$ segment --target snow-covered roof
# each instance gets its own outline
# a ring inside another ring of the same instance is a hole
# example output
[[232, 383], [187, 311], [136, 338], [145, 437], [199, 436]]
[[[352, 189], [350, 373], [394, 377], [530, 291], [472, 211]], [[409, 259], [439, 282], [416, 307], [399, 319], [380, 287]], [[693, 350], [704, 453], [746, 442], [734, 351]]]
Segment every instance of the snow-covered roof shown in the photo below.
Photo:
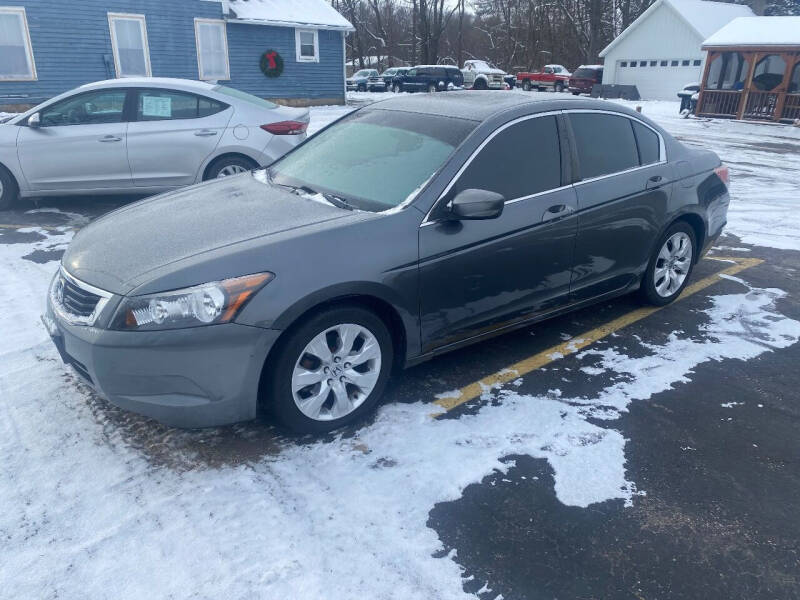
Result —
[[703, 46], [800, 46], [800, 16], [765, 16], [761, 17], [742, 17], [735, 19], [719, 30], [704, 41]]
[[350, 31], [354, 30], [353, 26], [325, 0], [222, 0], [227, 19], [231, 21], [292, 27], [304, 27]]
[[755, 15], [749, 7], [745, 5], [705, 0], [657, 0], [604, 49], [600, 53], [601, 58], [628, 35], [642, 22], [661, 6], [666, 5], [676, 12], [697, 34], [700, 39], [705, 39], [734, 19], [741, 17], [751, 17]]

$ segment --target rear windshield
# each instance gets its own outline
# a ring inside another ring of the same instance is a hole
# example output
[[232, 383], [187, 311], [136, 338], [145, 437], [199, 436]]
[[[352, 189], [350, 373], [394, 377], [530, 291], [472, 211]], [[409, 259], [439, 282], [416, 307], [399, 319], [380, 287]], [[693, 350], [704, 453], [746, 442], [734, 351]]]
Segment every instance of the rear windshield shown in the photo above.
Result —
[[593, 69], [578, 69], [571, 75], [575, 78], [581, 78], [594, 79], [596, 75], [597, 71]]
[[273, 183], [299, 188], [311, 193], [331, 194], [362, 210], [381, 211], [411, 200], [437, 170], [441, 168], [456, 148], [476, 126], [476, 122], [448, 117], [373, 109], [366, 109], [354, 113], [316, 135], [270, 167], [269, 176]]
[[274, 103], [230, 87], [218, 85], [213, 88], [213, 91], [227, 96], [253, 104], [262, 108], [266, 108], [270, 109], [275, 108], [279, 105]]

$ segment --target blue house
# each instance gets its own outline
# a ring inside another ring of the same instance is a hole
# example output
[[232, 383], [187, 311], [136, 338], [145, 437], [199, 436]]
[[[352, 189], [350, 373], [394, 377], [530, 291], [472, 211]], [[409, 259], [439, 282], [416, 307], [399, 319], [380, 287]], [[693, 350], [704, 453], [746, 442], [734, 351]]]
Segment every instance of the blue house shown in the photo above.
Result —
[[0, 0], [0, 110], [30, 106], [85, 83], [111, 78], [134, 76], [173, 77], [215, 81], [267, 99], [290, 105], [343, 104], [345, 93], [345, 35], [354, 28], [325, 0], [121, 0]]

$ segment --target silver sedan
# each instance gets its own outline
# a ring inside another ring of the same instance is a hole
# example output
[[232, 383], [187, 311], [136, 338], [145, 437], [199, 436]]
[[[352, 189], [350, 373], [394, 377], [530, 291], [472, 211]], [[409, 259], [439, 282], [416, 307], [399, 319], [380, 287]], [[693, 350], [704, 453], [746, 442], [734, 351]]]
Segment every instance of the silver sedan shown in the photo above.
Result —
[[155, 78], [129, 78], [92, 83], [58, 96], [0, 125], [0, 209], [8, 208], [16, 198], [74, 194], [155, 193], [241, 172], [269, 164], [305, 139], [309, 118], [308, 109], [284, 107], [228, 87], [197, 81]]

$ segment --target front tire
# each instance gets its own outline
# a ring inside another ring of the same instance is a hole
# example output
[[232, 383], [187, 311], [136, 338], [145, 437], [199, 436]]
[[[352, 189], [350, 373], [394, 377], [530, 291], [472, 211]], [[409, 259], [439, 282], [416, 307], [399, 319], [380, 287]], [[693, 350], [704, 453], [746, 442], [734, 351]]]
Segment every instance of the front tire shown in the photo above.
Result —
[[527, 92], [531, 91], [531, 86], [532, 88], [530, 81], [526, 80], [523, 83], [523, 90]]
[[655, 248], [642, 281], [640, 292], [645, 302], [658, 306], [663, 306], [672, 302], [679, 296], [688, 283], [697, 253], [697, 245], [694, 229], [685, 221], [680, 221], [673, 224], [664, 234]]
[[207, 171], [204, 181], [240, 174], [258, 168], [258, 166], [254, 161], [242, 156], [229, 156], [222, 157], [214, 161]]
[[19, 191], [16, 182], [11, 174], [4, 168], [0, 165], [0, 210], [8, 210], [17, 199]]
[[563, 83], [559, 82], [555, 84], [555, 88], [554, 91], [558, 93], [559, 93], [563, 92], [564, 88]]
[[437, 91], [437, 87], [436, 84], [432, 83], [431, 82], [428, 86], [428, 90], [427, 88], [428, 93], [434, 93]]
[[376, 314], [362, 307], [353, 305], [336, 307], [319, 312], [293, 331], [281, 345], [273, 362], [266, 367], [269, 371], [266, 390], [269, 394], [270, 408], [279, 422], [295, 431], [305, 433], [321, 433], [328, 432], [358, 420], [373, 410], [383, 393], [393, 365], [393, 344], [388, 328]]

